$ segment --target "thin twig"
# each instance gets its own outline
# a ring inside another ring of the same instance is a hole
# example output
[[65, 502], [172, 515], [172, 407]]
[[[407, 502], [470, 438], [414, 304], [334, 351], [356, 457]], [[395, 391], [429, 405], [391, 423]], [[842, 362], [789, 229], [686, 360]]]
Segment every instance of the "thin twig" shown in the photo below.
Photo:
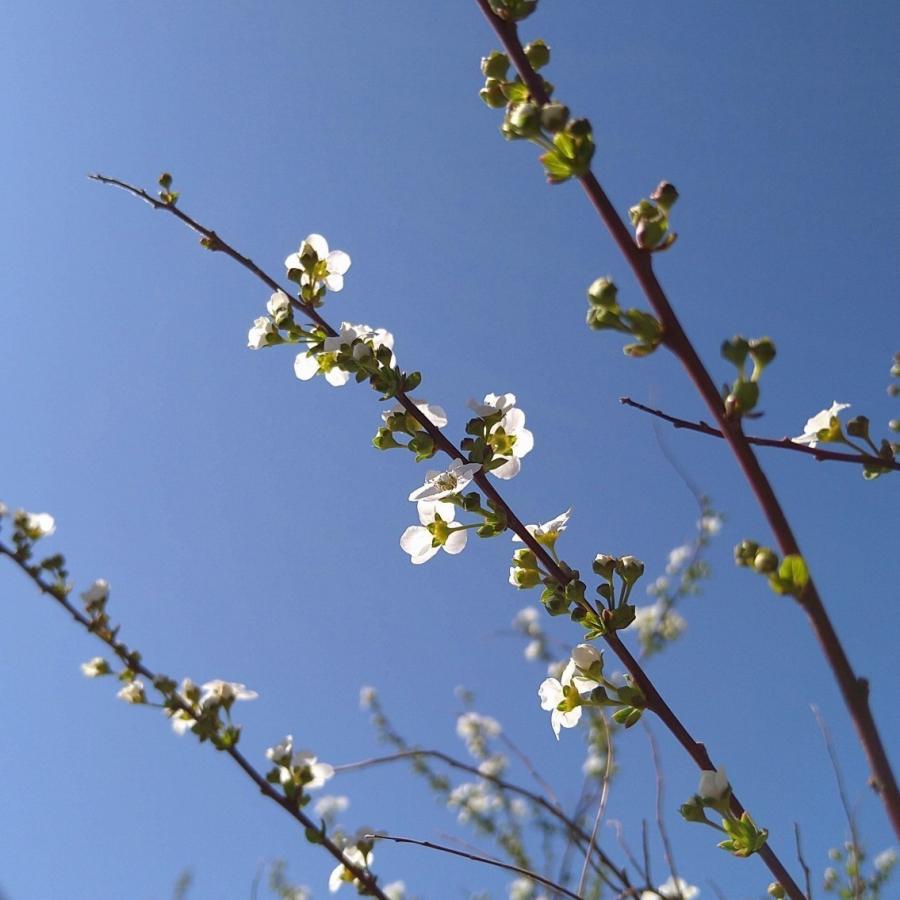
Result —
[[795, 821], [794, 826], [795, 844], [798, 861], [804, 873], [806, 892], [809, 900], [813, 900], [811, 876], [810, 868], [806, 862], [802, 851], [801, 842], [801, 837], [799, 824]]
[[[766, 517], [783, 553], [802, 555], [799, 545], [771, 485], [744, 434], [741, 419], [727, 415], [717, 387], [685, 332], [653, 270], [653, 253], [639, 247], [592, 171], [577, 179], [629, 266], [663, 327], [665, 346], [677, 356], [721, 429]], [[876, 784], [896, 833], [900, 837], [900, 791], [868, 702], [869, 683], [855, 673], [811, 577], [797, 601], [805, 611], [838, 684], [865, 751]], [[475, 0], [494, 30], [534, 100], [542, 105], [548, 102], [543, 80], [528, 62], [514, 22], [505, 21], [494, 14], [487, 0]], [[790, 897], [800, 898], [800, 891], [780, 862], [767, 851], [767, 844], [760, 853]]]
[[[319, 835], [319, 841], [329, 854], [346, 867], [372, 895], [385, 900], [389, 900], [376, 883], [376, 877], [365, 868], [346, 860], [342, 849], [320, 830], [320, 824], [310, 818], [293, 802], [286, 797], [277, 793], [270, 783], [249, 762], [234, 746], [223, 750], [256, 785], [263, 794], [278, 805], [306, 829], [310, 829]], [[152, 684], [156, 683], [157, 675], [142, 662], [129, 653], [127, 647], [114, 636], [106, 637], [98, 633], [94, 628], [91, 621], [69, 602], [65, 593], [54, 585], [44, 581], [36, 567], [30, 565], [4, 544], [0, 542], [0, 556], [7, 556], [35, 584], [42, 593], [56, 601], [84, 629], [98, 638], [134, 672], [143, 676]], [[183, 711], [190, 714], [194, 711], [184, 704]]]
[[381, 833], [365, 835], [366, 839], [381, 840], [389, 840], [396, 843], [416, 845], [461, 857], [487, 865], [494, 866], [517, 874], [544, 885], [564, 896], [578, 900], [582, 900], [580, 895], [573, 893], [564, 887], [538, 874], [523, 868], [488, 857], [455, 849], [447, 846], [424, 840]]
[[[828, 461], [843, 462], [859, 465], [878, 466], [900, 472], [900, 460], [889, 460], [876, 456], [863, 453], [850, 453], [828, 450], [799, 443], [787, 437], [778, 439], [744, 435], [745, 439], [749, 444], [793, 451], [811, 456], [819, 461]], [[683, 429], [718, 438], [724, 439], [727, 435], [703, 421], [695, 421], [682, 419], [623, 396], [619, 398], [621, 404], [647, 413], [671, 424], [677, 429]]]
[[[624, 665], [644, 695], [648, 709], [657, 715], [690, 755], [701, 770], [716, 769], [703, 744], [694, 739], [680, 720], [664, 700], [646, 673], [615, 632], [608, 632], [603, 639]], [[119, 180], [96, 174], [89, 176], [94, 180], [117, 187], [146, 202], [157, 210], [169, 212], [194, 231], [207, 238], [215, 249], [226, 254], [264, 282], [270, 289], [279, 290], [291, 297], [281, 286], [250, 259], [237, 251], [214, 231], [205, 227], [174, 205], [162, 203], [141, 189]], [[572, 581], [572, 574], [565, 572], [543, 545], [538, 542], [488, 479], [487, 474], [481, 469], [475, 476], [475, 481], [484, 493], [506, 517], [508, 526], [539, 559], [547, 572], [562, 586]], [[464, 455], [405, 393], [399, 392], [396, 397], [407, 412], [433, 440], [436, 447], [452, 458], [467, 462]], [[761, 858], [789, 893], [793, 880], [772, 849], [766, 843], [759, 852]], [[291, 299], [292, 306], [313, 318], [331, 336], [337, 333], [320, 315], [305, 304]], [[731, 808], [738, 817], [745, 811], [736, 794], [731, 795]], [[800, 900], [801, 895], [797, 887], [791, 900]]]
[[[435, 750], [413, 749], [383, 756], [366, 759], [333, 767], [337, 774], [405, 760], [424, 757], [438, 760], [451, 767], [471, 774], [491, 782], [502, 790], [522, 796], [541, 808], [561, 823], [566, 831], [582, 846], [589, 844], [590, 836], [575, 821], [569, 818], [559, 806], [552, 803], [539, 794], [495, 775], [482, 772], [476, 767], [440, 751]], [[631, 889], [630, 879], [625, 869], [620, 867], [602, 851], [597, 849], [602, 865], [607, 867], [618, 879], [623, 889]], [[598, 875], [608, 878], [601, 870], [597, 870]], [[616, 887], [611, 882], [607, 880], [608, 887]]]
[[862, 895], [863, 886], [860, 882], [860, 843], [856, 819], [849, 801], [847, 794], [842, 771], [838, 760], [829, 728], [817, 706], [812, 703], [811, 708], [822, 735], [834, 774], [838, 789], [840, 801], [847, 820], [851, 844], [851, 851], [855, 859], [853, 882], [854, 900], [858, 900]]
[[542, 789], [550, 802], [559, 808], [560, 804], [551, 786], [543, 777], [528, 757], [505, 732], [501, 732], [499, 736], [500, 741], [516, 756], [525, 767], [529, 774]]
[[613, 756], [612, 744], [610, 740], [609, 727], [606, 717], [601, 715], [601, 720], [606, 734], [607, 756], [600, 799], [579, 881], [578, 890], [579, 895], [583, 893], [588, 872], [588, 865], [594, 848], [596, 844], [596, 836], [605, 811], [608, 799], [610, 778], [612, 768]]
[[663, 844], [664, 854], [668, 868], [680, 898], [681, 892], [678, 886], [679, 880], [671, 845], [664, 820], [663, 811], [664, 780], [658, 746], [650, 727], [645, 722], [644, 729], [649, 741], [655, 773], [656, 785], [656, 820], [659, 833]]

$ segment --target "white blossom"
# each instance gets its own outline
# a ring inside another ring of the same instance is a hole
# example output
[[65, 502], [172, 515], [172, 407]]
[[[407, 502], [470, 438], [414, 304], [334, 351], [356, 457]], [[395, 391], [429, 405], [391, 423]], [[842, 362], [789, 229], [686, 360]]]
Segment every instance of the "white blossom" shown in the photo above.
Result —
[[269, 336], [274, 335], [277, 330], [272, 320], [265, 316], [256, 318], [248, 333], [248, 346], [250, 349], [257, 350], [267, 345]]
[[117, 693], [117, 697], [131, 704], [142, 704], [146, 702], [144, 684], [139, 680], [133, 680], [124, 685]]
[[56, 528], [54, 517], [47, 513], [25, 513], [25, 527], [32, 537], [37, 538], [50, 536], [54, 533]]
[[830, 429], [832, 418], [837, 417], [839, 412], [844, 409], [849, 408], [850, 404], [834, 402], [830, 408], [821, 411], [807, 421], [802, 434], [791, 439], [796, 443], [807, 444], [811, 447], [816, 447], [819, 439], [818, 435], [819, 431]]
[[480, 463], [465, 463], [461, 460], [455, 458], [445, 471], [429, 470], [426, 474], [425, 483], [410, 494], [408, 500], [415, 502], [423, 500], [435, 501], [463, 491], [473, 479], [475, 475], [481, 468]]
[[[572, 512], [572, 506], [564, 512], [553, 519], [540, 525], [530, 524], [525, 526], [527, 531], [540, 543], [547, 546], [552, 546], [563, 531], [565, 531]], [[513, 542], [522, 542], [522, 540], [518, 535], [514, 535]]]
[[334, 769], [330, 764], [318, 762], [317, 757], [313, 756], [310, 751], [298, 751], [291, 756], [289, 765], [281, 764], [279, 776], [281, 783], [286, 784], [292, 780], [294, 772], [302, 772], [308, 779], [303, 782], [304, 790], [315, 790], [324, 786], [326, 782], [334, 776]]
[[722, 517], [715, 513], [702, 516], [697, 523], [698, 530], [707, 535], [712, 536], [718, 534], [722, 526]]
[[337, 816], [348, 808], [350, 804], [349, 798], [342, 795], [326, 795], [317, 800], [314, 806], [316, 816], [329, 822], [333, 821]]
[[570, 672], [568, 665], [561, 681], [554, 678], [548, 678], [541, 683], [538, 691], [541, 702], [541, 708], [551, 712], [551, 726], [558, 741], [561, 727], [570, 728], [577, 726], [583, 712], [580, 703], [569, 709], [560, 709], [560, 704], [572, 702], [572, 698], [564, 689], [571, 686], [571, 680], [574, 666]]
[[715, 802], [725, 797], [730, 789], [730, 787], [725, 769], [724, 767], [713, 770], [703, 770], [701, 774], [697, 793], [702, 799]]
[[272, 294], [267, 302], [267, 310], [270, 316], [278, 323], [279, 318], [286, 316], [291, 307], [290, 297], [281, 290], [277, 290]]
[[694, 552], [694, 547], [690, 545], [686, 544], [671, 550], [668, 555], [668, 561], [666, 567], [666, 572], [671, 575], [676, 573], [690, 558]]
[[[367, 868], [372, 864], [373, 858], [371, 851], [366, 854], [355, 845], [351, 845], [343, 849], [342, 854], [346, 861], [357, 868]], [[329, 878], [329, 891], [333, 893], [339, 890], [343, 883], [358, 881], [349, 869], [340, 863], [332, 872]]]
[[401, 548], [410, 555], [412, 564], [418, 565], [428, 561], [441, 549], [452, 555], [460, 553], [465, 547], [467, 540], [467, 530], [452, 530], [462, 528], [461, 524], [454, 520], [455, 508], [453, 504], [439, 501], [418, 501], [417, 509], [421, 525], [407, 527], [401, 536], [400, 541]]
[[266, 750], [266, 757], [271, 761], [277, 765], [283, 765], [289, 763], [293, 753], [293, 735], [287, 735], [282, 741]]
[[363, 686], [360, 690], [359, 702], [361, 708], [366, 709], [370, 708], [377, 699], [377, 691], [374, 687], [368, 686]]
[[406, 894], [406, 889], [405, 884], [402, 880], [398, 880], [385, 885], [382, 889], [383, 893], [391, 900], [405, 900]]
[[108, 674], [111, 671], [109, 665], [105, 659], [98, 656], [80, 665], [81, 670], [84, 675], [89, 678], [93, 678]]
[[244, 684], [224, 681], [220, 679], [215, 679], [202, 684], [202, 694], [200, 698], [200, 704], [204, 709], [214, 706], [229, 706], [236, 700], [249, 700], [256, 699], [259, 695], [254, 691], [248, 690]]
[[[439, 428], [445, 427], [448, 423], [448, 419], [445, 411], [441, 406], [429, 404], [427, 401], [418, 399], [410, 396], [409, 399], [415, 406], [432, 424]], [[402, 413], [406, 414], [406, 409], [399, 403], [388, 410], [382, 413], [382, 420], [387, 422], [391, 415]]]
[[880, 873], [884, 873], [893, 868], [897, 861], [897, 853], [893, 848], [889, 848], [876, 855], [874, 859], [874, 868]]
[[80, 595], [86, 605], [91, 606], [104, 603], [108, 599], [109, 591], [109, 583], [104, 579], [96, 579], [89, 588]]
[[363, 346], [369, 352], [377, 351], [382, 345], [392, 350], [394, 342], [394, 336], [384, 329], [372, 329], [368, 324], [354, 324], [346, 321], [341, 323], [339, 333], [324, 340], [320, 351], [305, 351], [298, 354], [294, 363], [294, 373], [299, 380], [309, 380], [320, 372], [324, 373], [326, 381], [333, 386], [342, 386], [350, 380], [350, 373], [338, 365], [337, 356], [343, 349], [353, 347], [353, 357], [359, 360]]
[[700, 896], [700, 890], [695, 886], [688, 884], [685, 880], [680, 877], [670, 876], [667, 881], [657, 887], [657, 891], [644, 891], [641, 895], [641, 900], [657, 900], [657, 894], [667, 900], [692, 900]]
[[492, 426], [486, 438], [495, 455], [507, 459], [502, 465], [490, 470], [491, 474], [501, 479], [507, 480], [516, 476], [521, 468], [521, 459], [533, 449], [534, 441], [532, 432], [525, 428], [525, 413], [517, 407], [515, 394], [508, 393], [503, 395], [487, 394], [482, 405], [471, 399], [468, 404], [480, 417], [486, 417], [501, 412], [501, 418]]
[[[298, 252], [290, 255], [285, 259], [285, 267], [289, 273], [294, 270], [303, 270], [300, 285], [308, 285], [314, 280], [316, 290], [324, 283], [328, 290], [339, 292], [343, 287], [343, 277], [351, 266], [351, 259], [347, 253], [339, 250], [329, 251], [327, 240], [321, 235], [313, 233], [307, 236], [300, 246]], [[307, 250], [312, 250], [318, 261], [314, 268], [313, 278], [304, 269], [301, 258]]]

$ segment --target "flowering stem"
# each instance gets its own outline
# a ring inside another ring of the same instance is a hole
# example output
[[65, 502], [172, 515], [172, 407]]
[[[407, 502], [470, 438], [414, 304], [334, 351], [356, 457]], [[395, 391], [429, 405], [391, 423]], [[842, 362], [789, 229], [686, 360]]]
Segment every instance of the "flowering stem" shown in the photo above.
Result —
[[[560, 807], [541, 795], [494, 775], [480, 771], [477, 767], [457, 759], [441, 751], [433, 750], [411, 749], [380, 757], [376, 757], [347, 764], [333, 766], [336, 773], [361, 769], [377, 765], [418, 758], [430, 758], [438, 760], [453, 768], [466, 772], [491, 782], [502, 790], [522, 796], [541, 808], [560, 822], [579, 846], [588, 847], [590, 843], [590, 835], [573, 820], [564, 813]], [[600, 858], [601, 864], [618, 878], [620, 885], [613, 885], [606, 874], [600, 869], [595, 869], [608, 886], [622, 890], [624, 896], [638, 896], [640, 889], [632, 886], [627, 871], [619, 867], [607, 856], [603, 850], [595, 845], [592, 849]]]
[[[703, 745], [695, 741], [685, 727], [664, 701], [645, 672], [613, 631], [603, 638], [624, 664], [644, 694], [648, 709], [657, 714], [702, 770], [716, 769]], [[159, 202], [145, 191], [119, 180], [100, 175], [91, 175], [92, 179], [118, 187], [158, 209], [170, 212], [194, 231], [208, 237], [215, 236], [216, 248], [241, 264], [273, 290], [288, 293], [252, 261], [235, 250], [216, 234], [173, 205]], [[483, 492], [506, 517], [508, 527], [518, 536], [543, 564], [547, 572], [561, 585], [567, 585], [573, 578], [532, 534], [506, 502], [482, 469], [475, 474], [474, 480]], [[404, 392], [399, 392], [396, 398], [410, 416], [414, 418], [433, 440], [436, 447], [453, 459], [468, 462], [463, 452], [444, 435]], [[803, 900], [803, 895], [767, 843], [758, 853], [793, 900]], [[292, 305], [312, 318], [331, 335], [336, 334], [333, 328], [309, 306], [291, 298]], [[732, 795], [733, 808], [744, 810]], [[585, 608], [594, 613], [589, 603]]]
[[[653, 270], [652, 253], [639, 247], [593, 173], [589, 168], [578, 180], [634, 274], [663, 328], [663, 342], [679, 359], [716, 421], [723, 436], [730, 446], [770, 525], [784, 555], [802, 555], [797, 541], [771, 485], [743, 432], [741, 419], [727, 415], [716, 385], [686, 334]], [[869, 685], [867, 680], [856, 675], [811, 577], [804, 590], [795, 598], [804, 610], [838, 684], [873, 773], [875, 783], [896, 833], [900, 838], [900, 791], [868, 702]], [[548, 102], [542, 79], [528, 62], [514, 23], [502, 20], [493, 13], [487, 0], [476, 0], [535, 101], [544, 104]]]
[[[376, 883], [376, 878], [364, 867], [360, 867], [346, 859], [341, 848], [322, 832], [319, 823], [305, 815], [296, 803], [278, 793], [272, 786], [234, 746], [223, 749], [255, 784], [264, 795], [275, 802], [302, 826], [316, 832], [322, 845], [330, 855], [343, 865], [366, 887], [366, 893], [384, 900], [389, 900]], [[64, 590], [45, 581], [36, 567], [31, 566], [17, 555], [15, 551], [0, 542], [0, 556], [7, 556], [21, 571], [25, 573], [41, 592], [50, 597], [63, 607], [80, 626], [106, 644], [130, 670], [145, 677], [150, 684], [155, 684], [158, 675], [128, 652], [127, 648], [113, 636], [107, 637], [98, 633], [94, 628], [91, 620], [70, 603]], [[185, 703], [182, 711], [192, 714], [193, 710]]]
[[[845, 462], [860, 465], [876, 465], [893, 470], [900, 471], [900, 460], [888, 460], [862, 451], [858, 454], [845, 453], [797, 443], [789, 438], [775, 439], [744, 435], [746, 440], [750, 444], [789, 450], [809, 455], [820, 461], [828, 461]], [[638, 402], [628, 397], [620, 397], [620, 403], [657, 417], [671, 424], [677, 429], [685, 429], [713, 437], [726, 438], [723, 432], [702, 421], [697, 422], [676, 417]]]

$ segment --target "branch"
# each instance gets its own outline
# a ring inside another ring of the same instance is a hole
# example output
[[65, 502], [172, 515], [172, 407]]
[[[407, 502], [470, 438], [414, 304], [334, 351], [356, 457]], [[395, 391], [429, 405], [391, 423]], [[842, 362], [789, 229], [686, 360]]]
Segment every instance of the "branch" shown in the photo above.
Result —
[[[274, 802], [306, 829], [310, 829], [319, 835], [321, 844], [327, 852], [355, 876], [367, 888], [367, 893], [384, 900], [390, 900], [377, 884], [376, 877], [364, 867], [357, 866], [346, 859], [341, 848], [322, 832], [320, 824], [307, 816], [296, 804], [277, 792], [264, 776], [255, 769], [241, 752], [234, 747], [223, 750], [259, 789], [261, 793]], [[0, 556], [6, 556], [34, 583], [41, 592], [54, 600], [86, 631], [99, 639], [134, 672], [143, 676], [152, 684], [156, 684], [157, 675], [133, 654], [129, 654], [127, 647], [117, 640], [114, 632], [107, 637], [95, 631], [92, 621], [70, 603], [65, 592], [61, 589], [43, 580], [37, 567], [31, 566], [17, 555], [15, 551], [0, 542]], [[193, 714], [192, 710], [185, 704], [182, 711]]]
[[[644, 695], [649, 710], [656, 714], [689, 754], [701, 771], [716, 769], [704, 745], [694, 739], [680, 720], [664, 700], [646, 673], [615, 632], [609, 632], [602, 638], [620, 660]], [[214, 249], [225, 253], [261, 280], [272, 290], [280, 290], [288, 296], [293, 306], [312, 318], [332, 335], [337, 334], [320, 315], [305, 304], [290, 297], [290, 292], [285, 290], [251, 260], [238, 252], [212, 230], [204, 226], [175, 206], [157, 201], [145, 191], [122, 181], [97, 174], [90, 177], [94, 180], [115, 186], [148, 203], [155, 209], [169, 212], [190, 228], [214, 243]], [[532, 535], [481, 469], [474, 478], [480, 488], [505, 515], [509, 527], [539, 559], [549, 574], [563, 587], [573, 579]], [[405, 409], [431, 437], [437, 447], [453, 459], [467, 462], [466, 457], [414, 403], [407, 394], [400, 392], [396, 396]], [[793, 900], [802, 900], [802, 894], [772, 849], [766, 843], [758, 853]], [[730, 807], [739, 818], [745, 809], [733, 793]]]
[[[593, 173], [589, 171], [577, 179], [629, 266], [663, 327], [665, 345], [678, 358], [706, 404], [732, 450], [784, 554], [802, 556], [799, 545], [770, 483], [743, 432], [741, 419], [727, 416], [718, 389], [685, 332], [653, 270], [652, 253], [638, 246]], [[797, 601], [807, 614], [816, 637], [838, 684], [864, 750], [876, 784], [896, 833], [900, 837], [900, 791], [877, 727], [868, 704], [868, 682], [855, 674], [811, 577]], [[535, 101], [544, 104], [548, 102], [542, 79], [529, 64], [514, 24], [500, 19], [492, 11], [487, 0], [476, 0]]]
[[367, 839], [384, 840], [389, 840], [396, 843], [416, 845], [461, 857], [487, 865], [494, 866], [518, 874], [550, 888], [561, 895], [578, 900], [582, 900], [579, 894], [574, 893], [562, 886], [542, 876], [528, 870], [492, 858], [463, 851], [424, 840], [386, 834], [373, 834], [366, 835]]
[[[544, 796], [494, 775], [481, 772], [478, 768], [438, 750], [413, 749], [333, 767], [336, 774], [394, 762], [425, 757], [438, 760], [451, 767], [474, 775], [491, 782], [501, 789], [522, 796], [541, 808], [560, 822], [567, 831], [582, 845], [590, 845], [591, 836], [574, 821], [567, 816], [560, 807], [549, 801]], [[619, 868], [600, 848], [596, 847], [601, 863], [609, 869], [619, 880], [627, 896], [634, 891], [627, 873], [624, 868]], [[610, 887], [614, 887], [602, 872], [598, 872]]]
[[[863, 453], [849, 453], [829, 450], [798, 443], [787, 437], [780, 439], [758, 437], [744, 435], [749, 444], [788, 450], [811, 456], [820, 461], [844, 462], [859, 465], [877, 465], [884, 468], [900, 471], [900, 460], [889, 460]], [[620, 397], [620, 403], [647, 413], [670, 423], [677, 429], [684, 429], [719, 438], [726, 438], [725, 434], [702, 420], [698, 422], [678, 418], [635, 401], [628, 397]]]

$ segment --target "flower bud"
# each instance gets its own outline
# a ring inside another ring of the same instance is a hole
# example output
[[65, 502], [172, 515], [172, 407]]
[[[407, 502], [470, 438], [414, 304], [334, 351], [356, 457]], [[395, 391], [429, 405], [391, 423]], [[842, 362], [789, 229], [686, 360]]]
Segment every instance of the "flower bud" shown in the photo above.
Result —
[[541, 110], [541, 124], [544, 129], [552, 134], [562, 130], [565, 126], [569, 119], [569, 108], [560, 102], [553, 102], [544, 105]]
[[548, 64], [550, 60], [550, 49], [543, 40], [539, 39], [528, 44], [524, 49], [524, 51], [530, 65], [536, 71]]
[[512, 105], [507, 114], [506, 123], [516, 137], [528, 137], [537, 135], [540, 130], [540, 108], [534, 104], [529, 102], [522, 102]]
[[502, 91], [501, 82], [493, 78], [488, 78], [483, 88], [480, 90], [479, 95], [483, 102], [490, 108], [501, 108], [505, 106], [507, 101]]
[[606, 309], [613, 309], [617, 304], [617, 287], [610, 277], [599, 277], [589, 287], [587, 291], [589, 302], [594, 306]]
[[604, 554], [597, 554], [594, 559], [592, 565], [592, 569], [595, 574], [606, 579], [610, 579], [616, 567], [618, 560], [614, 557]]
[[173, 180], [173, 176], [169, 172], [164, 172], [159, 176], [158, 181], [159, 186], [168, 191], [171, 186]]
[[533, 551], [527, 548], [523, 548], [514, 552], [513, 559], [515, 565], [521, 568], [533, 569], [537, 569], [537, 560]]
[[777, 900], [782, 900], [786, 896], [784, 888], [777, 882], [773, 882], [768, 887], [767, 892], [769, 895]]
[[736, 335], [730, 340], [724, 341], [721, 346], [721, 356], [740, 369], [743, 367], [750, 348], [750, 344], [743, 336]]
[[511, 584], [521, 589], [528, 589], [537, 586], [540, 582], [540, 572], [536, 569], [511, 567], [509, 580]]
[[619, 559], [616, 565], [616, 571], [627, 584], [632, 584], [638, 580], [644, 573], [644, 563], [635, 557], [630, 555], [626, 555]]
[[663, 180], [649, 197], [654, 201], [663, 209], [667, 211], [674, 205], [679, 196], [678, 192], [672, 184]]
[[590, 122], [587, 118], [577, 118], [571, 120], [568, 124], [566, 129], [569, 134], [574, 137], [590, 137], [592, 133], [592, 128]]
[[778, 567], [778, 556], [771, 549], [765, 548], [761, 548], [756, 554], [753, 561], [753, 567], [759, 574], [768, 574], [776, 571]]
[[768, 338], [751, 339], [748, 344], [749, 352], [756, 365], [760, 370], [770, 363], [776, 357], [776, 349], [774, 343]]
[[848, 421], [846, 425], [847, 434], [852, 437], [860, 438], [865, 440], [869, 440], [869, 419], [865, 416], [859, 415]]
[[494, 50], [487, 56], [482, 58], [481, 63], [481, 70], [484, 76], [488, 79], [497, 79], [501, 80], [505, 79], [510, 64], [508, 56], [500, 51]]
[[735, 562], [739, 565], [744, 566], [751, 566], [759, 549], [758, 543], [750, 540], [742, 540], [734, 549]]

